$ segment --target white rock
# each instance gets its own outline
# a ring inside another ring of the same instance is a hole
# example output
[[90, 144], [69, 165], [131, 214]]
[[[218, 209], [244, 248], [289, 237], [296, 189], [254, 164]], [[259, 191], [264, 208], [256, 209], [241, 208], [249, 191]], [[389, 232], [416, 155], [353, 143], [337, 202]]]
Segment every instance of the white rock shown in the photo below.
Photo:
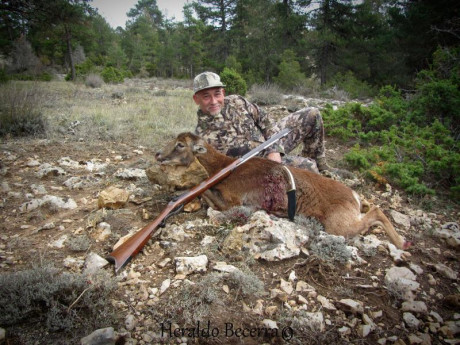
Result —
[[408, 328], [414, 329], [418, 329], [421, 323], [421, 321], [415, 317], [412, 313], [408, 312], [404, 312], [403, 315], [403, 319]]
[[430, 311], [429, 315], [433, 317], [436, 321], [436, 322], [441, 323], [445, 322], [444, 321], [442, 317], [441, 318], [440, 314], [434, 311]]
[[393, 219], [394, 222], [399, 225], [405, 228], [405, 229], [409, 229], [411, 225], [410, 218], [410, 217], [399, 212], [394, 210], [390, 210], [390, 214]]
[[32, 184], [30, 187], [34, 195], [43, 195], [47, 194], [47, 193], [46, 189], [44, 185], [38, 185]]
[[363, 338], [367, 337], [371, 331], [372, 330], [370, 325], [359, 325], [357, 331], [358, 335]]
[[67, 235], [62, 235], [60, 238], [55, 241], [48, 243], [48, 246], [60, 249], [64, 247], [64, 244], [68, 237]]
[[416, 281], [416, 276], [412, 271], [405, 267], [396, 267], [396, 266], [387, 270], [384, 281], [389, 291], [393, 293], [396, 297], [400, 297], [404, 300], [413, 300], [415, 296], [414, 293], [420, 286]]
[[321, 304], [323, 308], [330, 311], [334, 311], [337, 310], [335, 306], [325, 297], [321, 295], [319, 295], [318, 294], [317, 299]]
[[288, 281], [283, 280], [285, 279], [280, 279], [280, 289], [285, 292], [289, 295], [294, 291], [294, 289], [292, 285], [292, 282]]
[[358, 301], [350, 299], [342, 299], [338, 302], [342, 309], [343, 309], [354, 314], [363, 314], [364, 310], [363, 303], [360, 301]]
[[58, 164], [61, 166], [67, 167], [75, 169], [80, 168], [80, 166], [79, 162], [73, 160], [69, 157], [62, 157], [58, 160]]
[[402, 303], [401, 310], [405, 312], [405, 311], [410, 312], [426, 315], [428, 312], [426, 304], [422, 301], [406, 301]]
[[213, 243], [215, 240], [215, 236], [210, 236], [206, 235], [203, 239], [200, 244], [204, 247], [209, 245]]
[[296, 292], [308, 292], [315, 291], [315, 288], [309, 284], [304, 281], [301, 280], [297, 282], [296, 287]]
[[343, 326], [337, 330], [339, 332], [340, 336], [344, 337], [345, 336], [349, 336], [351, 334], [351, 330], [350, 328], [346, 326]]
[[187, 275], [196, 272], [206, 272], [207, 270], [208, 259], [206, 255], [201, 255], [194, 257], [177, 257], [173, 260], [175, 260], [176, 269], [176, 273], [183, 274]]
[[30, 158], [26, 163], [26, 166], [29, 167], [35, 167], [40, 165], [40, 162], [38, 160]]
[[116, 171], [115, 176], [122, 179], [132, 180], [133, 179], [147, 179], [147, 175], [145, 170], [143, 169], [125, 169], [123, 168]]
[[457, 272], [456, 272], [449, 267], [441, 263], [439, 263], [435, 265], [436, 270], [443, 275], [448, 278], [452, 280], [457, 280], [458, 275]]
[[137, 321], [134, 315], [130, 314], [128, 314], [125, 319], [125, 327], [128, 331], [132, 331], [136, 326], [137, 325]]
[[277, 323], [275, 321], [268, 319], [264, 319], [262, 322], [263, 326], [271, 329], [278, 329]]
[[221, 272], [228, 273], [237, 272], [237, 271], [241, 272], [238, 268], [232, 265], [227, 264], [224, 262], [216, 262], [214, 266], [213, 267], [214, 270]]
[[443, 225], [442, 225], [441, 229], [437, 229], [435, 232], [435, 236], [445, 239], [447, 243], [453, 247], [457, 248], [460, 247], [460, 227], [458, 223], [450, 222]]
[[415, 273], [419, 275], [423, 274], [424, 271], [423, 270], [419, 265], [412, 263], [410, 263], [409, 266], [410, 269]]
[[86, 274], [93, 274], [99, 270], [101, 268], [109, 264], [109, 262], [105, 259], [95, 253], [91, 252], [92, 253], [89, 253], [85, 260], [85, 263], [83, 273]]
[[164, 280], [161, 285], [160, 290], [160, 295], [164, 293], [170, 286], [171, 285], [171, 281], [168, 277], [168, 279]]
[[67, 175], [66, 174], [66, 173], [62, 168], [54, 166], [48, 163], [44, 163], [37, 169], [39, 169], [37, 173], [36, 174], [39, 178], [43, 178], [49, 176]]
[[115, 332], [113, 327], [109, 327], [109, 328], [100, 329], [95, 331], [89, 335], [81, 339], [81, 345], [102, 345], [115, 344], [116, 337]]
[[0, 329], [0, 342], [4, 341], [6, 337], [6, 333], [5, 329], [1, 328]]
[[[295, 223], [285, 219], [278, 219], [270, 216], [264, 211], [257, 211], [251, 217], [247, 224], [234, 228], [226, 239], [235, 239], [238, 241], [224, 241], [223, 248], [224, 253], [229, 245], [228, 251], [232, 252], [246, 250], [255, 257], [269, 261], [278, 261], [300, 255], [300, 247], [308, 241], [308, 230], [295, 224]], [[237, 243], [240, 248], [233, 248]]]

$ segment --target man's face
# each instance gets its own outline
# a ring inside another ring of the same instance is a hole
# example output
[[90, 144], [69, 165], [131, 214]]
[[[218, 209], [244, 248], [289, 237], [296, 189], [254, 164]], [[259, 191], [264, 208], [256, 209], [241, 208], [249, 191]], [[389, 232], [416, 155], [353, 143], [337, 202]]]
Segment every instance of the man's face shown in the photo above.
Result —
[[205, 89], [194, 94], [193, 98], [195, 102], [199, 107], [201, 111], [205, 114], [209, 114], [214, 116], [219, 114], [224, 105], [225, 90], [220, 87], [217, 88]]

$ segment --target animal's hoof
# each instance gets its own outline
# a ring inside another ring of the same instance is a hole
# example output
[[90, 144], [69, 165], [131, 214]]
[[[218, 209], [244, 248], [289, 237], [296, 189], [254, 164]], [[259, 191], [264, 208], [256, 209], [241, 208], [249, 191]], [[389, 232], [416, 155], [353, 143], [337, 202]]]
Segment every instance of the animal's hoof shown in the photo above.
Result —
[[410, 247], [414, 245], [415, 244], [411, 241], [405, 241], [403, 245], [403, 249], [405, 250], [410, 248]]

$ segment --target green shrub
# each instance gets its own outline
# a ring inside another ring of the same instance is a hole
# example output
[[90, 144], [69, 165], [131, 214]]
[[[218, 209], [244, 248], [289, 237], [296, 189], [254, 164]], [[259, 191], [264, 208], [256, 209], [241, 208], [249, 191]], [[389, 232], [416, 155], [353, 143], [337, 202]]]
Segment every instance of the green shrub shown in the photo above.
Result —
[[31, 88], [21, 87], [16, 84], [5, 84], [0, 87], [0, 136], [10, 135], [15, 136], [37, 135], [45, 132], [47, 125], [46, 120], [42, 112], [42, 108], [41, 103], [43, 96], [41, 89], [35, 86]]
[[231, 95], [232, 94], [237, 94], [245, 97], [247, 90], [247, 85], [245, 81], [238, 72], [232, 69], [225, 67], [223, 71], [222, 71], [220, 75], [222, 82], [226, 85], [225, 89], [227, 94]]
[[364, 81], [358, 80], [352, 72], [350, 71], [344, 73], [338, 73], [326, 84], [330, 87], [334, 86], [341, 90], [345, 91], [351, 99], [352, 98], [359, 99], [372, 97], [377, 94], [376, 89]]
[[124, 76], [123, 72], [118, 69], [114, 67], [105, 67], [101, 73], [102, 79], [103, 77], [104, 82], [109, 83], [120, 83], [124, 81]]
[[[86, 76], [93, 72], [96, 72], [97, 68], [91, 59], [86, 59], [83, 63], [75, 65], [75, 70], [76, 76], [77, 78], [81, 78]], [[66, 75], [65, 80], [67, 81], [71, 80], [71, 74], [70, 72]]]
[[274, 78], [275, 82], [281, 87], [287, 90], [291, 90], [298, 87], [306, 82], [307, 80], [306, 76], [301, 72], [300, 64], [296, 59], [295, 53], [291, 50], [284, 50], [279, 67], [278, 65], [279, 71], [278, 76]]
[[0, 84], [6, 83], [9, 79], [9, 78], [5, 70], [6, 69], [0, 69]]
[[349, 103], [334, 111], [329, 105], [323, 112], [325, 126], [328, 133], [348, 141], [353, 138], [358, 143], [344, 157], [348, 164], [361, 171], [367, 176], [381, 184], [390, 183], [403, 189], [409, 193], [419, 195], [433, 194], [435, 187], [448, 188], [454, 197], [459, 197], [460, 171], [460, 145], [454, 138], [451, 130], [439, 120], [434, 120], [426, 123], [422, 126], [412, 121], [409, 112], [411, 101], [404, 100], [399, 92], [391, 87], [386, 87], [381, 90], [378, 98], [368, 107], [355, 103]]

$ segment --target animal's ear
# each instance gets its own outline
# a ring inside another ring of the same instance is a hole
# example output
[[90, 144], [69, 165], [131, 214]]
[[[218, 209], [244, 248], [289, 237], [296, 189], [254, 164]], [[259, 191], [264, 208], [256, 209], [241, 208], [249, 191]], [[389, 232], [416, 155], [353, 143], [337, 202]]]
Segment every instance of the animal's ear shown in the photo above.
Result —
[[203, 154], [207, 152], [206, 146], [205, 148], [203, 145], [196, 143], [193, 147], [193, 152], [196, 154]]

